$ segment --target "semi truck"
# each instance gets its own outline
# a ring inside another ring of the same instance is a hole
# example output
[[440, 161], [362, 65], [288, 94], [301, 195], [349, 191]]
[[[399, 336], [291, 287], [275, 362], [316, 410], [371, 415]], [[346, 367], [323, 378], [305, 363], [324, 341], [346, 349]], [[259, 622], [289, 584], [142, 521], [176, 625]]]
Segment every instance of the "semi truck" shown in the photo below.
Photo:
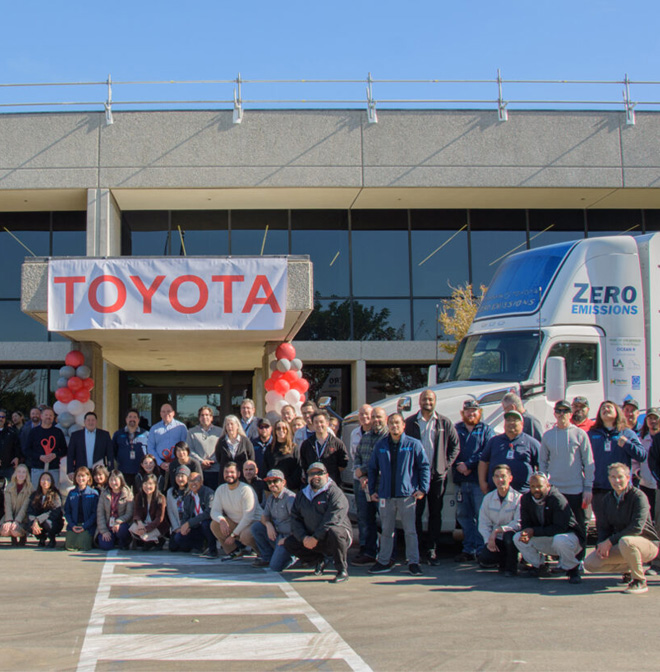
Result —
[[[444, 383], [431, 386], [437, 397], [436, 410], [457, 422], [465, 399], [477, 399], [483, 409], [483, 420], [502, 432], [501, 398], [511, 390], [520, 396], [527, 411], [538, 418], [546, 429], [554, 424], [553, 406], [557, 400], [584, 396], [589, 400], [592, 418], [603, 400], [611, 400], [621, 405], [625, 399], [633, 397], [642, 409], [660, 404], [660, 233], [637, 236], [624, 235], [592, 238], [546, 246], [510, 255], [501, 263], [481, 303], [465, 338], [461, 341]], [[452, 531], [455, 526], [455, 497], [450, 483], [443, 512], [443, 530]], [[401, 395], [372, 403], [393, 413], [402, 402]], [[405, 393], [409, 413], [417, 412], [420, 389]], [[344, 421], [344, 436], [348, 436], [357, 423], [357, 413], [352, 413]]]

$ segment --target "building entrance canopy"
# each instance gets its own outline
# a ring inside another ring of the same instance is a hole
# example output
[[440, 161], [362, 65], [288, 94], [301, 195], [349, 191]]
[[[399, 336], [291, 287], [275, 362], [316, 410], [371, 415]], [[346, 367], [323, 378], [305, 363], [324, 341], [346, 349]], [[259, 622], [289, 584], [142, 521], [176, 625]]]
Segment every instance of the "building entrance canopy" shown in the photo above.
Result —
[[313, 308], [312, 265], [307, 257], [282, 257], [91, 258], [25, 259], [22, 271], [22, 311], [72, 340], [93, 342], [101, 347], [103, 359], [125, 370], [248, 370], [262, 367], [266, 344], [292, 339]]

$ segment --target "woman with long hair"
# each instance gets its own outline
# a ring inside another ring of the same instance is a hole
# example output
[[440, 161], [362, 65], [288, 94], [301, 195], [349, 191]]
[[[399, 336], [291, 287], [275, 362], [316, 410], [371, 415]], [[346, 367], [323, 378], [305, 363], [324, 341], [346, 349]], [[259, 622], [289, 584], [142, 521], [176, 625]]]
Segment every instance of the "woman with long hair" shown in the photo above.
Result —
[[26, 523], [24, 523], [26, 532], [31, 533], [38, 539], [38, 545], [43, 548], [48, 541], [48, 548], [56, 548], [56, 538], [63, 528], [64, 523], [61, 497], [51, 473], [46, 471], [39, 478], [37, 491], [33, 493], [28, 506]]
[[113, 550], [115, 546], [119, 546], [122, 550], [126, 550], [130, 544], [130, 537], [129, 527], [133, 520], [134, 500], [132, 491], [127, 485], [123, 475], [119, 470], [114, 470], [109, 474], [108, 487], [100, 493], [97, 514], [97, 528], [98, 532], [97, 543], [100, 549], [108, 551]]
[[612, 490], [608, 476], [608, 467], [614, 463], [623, 463], [630, 469], [633, 458], [640, 462], [646, 460], [646, 452], [635, 432], [627, 428], [625, 417], [621, 408], [614, 402], [610, 400], [601, 402], [594, 424], [588, 433], [592, 448], [595, 467], [593, 490], [592, 508], [597, 520], [601, 511], [602, 501], [606, 494]]
[[91, 472], [85, 465], [76, 469], [74, 476], [75, 487], [69, 493], [65, 502], [65, 515], [67, 526], [65, 548], [70, 551], [88, 551], [92, 549], [96, 527], [98, 500], [99, 496], [97, 491], [92, 487], [93, 481]]
[[255, 460], [255, 454], [254, 449], [244, 430], [238, 417], [234, 415], [227, 415], [224, 420], [222, 434], [216, 445], [215, 453], [216, 455], [216, 460], [219, 465], [220, 483], [224, 483], [223, 474], [226, 463], [233, 462], [237, 464], [242, 474], [244, 463], [248, 460]]
[[166, 476], [159, 467], [154, 456], [150, 454], [146, 454], [142, 459], [139, 470], [135, 477], [133, 488], [134, 495], [137, 495], [142, 489], [142, 484], [147, 475], [152, 474], [156, 476], [157, 482], [157, 489], [164, 494], [166, 487]]
[[5, 487], [4, 496], [4, 515], [0, 522], [0, 536], [10, 537], [12, 546], [24, 546], [27, 540], [27, 534], [23, 524], [27, 517], [27, 512], [29, 501], [34, 489], [30, 481], [28, 468], [23, 464], [19, 464], [14, 471], [9, 484]]
[[191, 475], [190, 467], [181, 464], [173, 473], [174, 485], [167, 490], [167, 512], [170, 525], [170, 551], [175, 551], [179, 550], [178, 544], [175, 543], [175, 534], [180, 531], [182, 523], [181, 519], [183, 515], [184, 504], [184, 500], [189, 491], [188, 482]]
[[133, 525], [128, 529], [137, 542], [144, 550], [148, 551], [158, 547], [162, 547], [169, 529], [169, 525], [166, 514], [167, 505], [165, 496], [158, 489], [158, 477], [152, 473], [144, 477], [141, 489], [137, 494], [134, 501]]
[[291, 426], [283, 420], [275, 422], [273, 434], [274, 434], [274, 439], [270, 447], [264, 454], [264, 474], [275, 468], [281, 470], [285, 475], [288, 488], [295, 491], [299, 490], [301, 483], [301, 470], [300, 463], [293, 442], [293, 432]]
[[[651, 452], [654, 436], [660, 432], [660, 409], [653, 407], [647, 409], [646, 414], [642, 428], [640, 432], [640, 440], [648, 456], [647, 460], [641, 462], [633, 460], [632, 467], [632, 471], [639, 480], [639, 488], [646, 496], [649, 501], [651, 518], [655, 520], [655, 506], [656, 500], [657, 484], [652, 472], [651, 467], [652, 457]], [[652, 465], [657, 469], [657, 465]]]
[[109, 471], [105, 465], [101, 464], [97, 464], [92, 470], [93, 488], [100, 494], [109, 487]]

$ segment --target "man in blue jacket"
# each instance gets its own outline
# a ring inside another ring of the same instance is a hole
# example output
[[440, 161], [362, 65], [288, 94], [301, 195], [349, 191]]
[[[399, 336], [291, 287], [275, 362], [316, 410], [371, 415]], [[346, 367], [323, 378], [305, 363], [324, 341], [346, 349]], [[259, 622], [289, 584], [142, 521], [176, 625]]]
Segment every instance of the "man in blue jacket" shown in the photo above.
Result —
[[389, 435], [380, 440], [374, 448], [368, 467], [369, 491], [372, 501], [378, 501], [382, 527], [381, 543], [376, 562], [368, 572], [372, 574], [391, 572], [390, 559], [392, 554], [397, 512], [400, 516], [404, 531], [409, 573], [416, 577], [422, 574], [419, 564], [419, 551], [415, 520], [416, 502], [424, 497], [428, 491], [430, 482], [430, 464], [421, 442], [404, 434], [404, 419], [400, 413], [394, 413], [388, 417]]

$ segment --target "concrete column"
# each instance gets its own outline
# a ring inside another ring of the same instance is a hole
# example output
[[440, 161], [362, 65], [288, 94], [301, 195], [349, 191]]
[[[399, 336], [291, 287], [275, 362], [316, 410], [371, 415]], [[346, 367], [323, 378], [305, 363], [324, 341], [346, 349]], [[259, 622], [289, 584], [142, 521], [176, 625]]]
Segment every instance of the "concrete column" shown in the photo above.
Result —
[[112, 434], [118, 429], [123, 426], [120, 414], [128, 409], [120, 409], [119, 404], [119, 369], [114, 365], [104, 360], [103, 365], [103, 412], [104, 424], [101, 426]]
[[87, 206], [87, 245], [86, 252], [87, 256], [120, 256], [121, 250], [121, 211], [109, 189], [103, 188], [99, 189], [88, 189]]
[[265, 416], [265, 393], [264, 384], [265, 380], [269, 378], [271, 374], [270, 367], [270, 363], [275, 357], [275, 352], [280, 342], [265, 342], [263, 353], [261, 369], [257, 369], [253, 378], [253, 395], [257, 410], [257, 415]]
[[95, 386], [91, 393], [91, 399], [95, 405], [95, 411], [98, 417], [99, 426], [105, 429], [104, 400], [106, 396], [105, 391], [105, 373], [101, 347], [97, 344], [92, 342], [80, 342], [74, 344], [74, 348], [80, 350], [84, 356], [86, 365], [91, 369], [91, 376], [94, 381]]
[[352, 399], [351, 408], [355, 409], [366, 403], [366, 361], [362, 359], [358, 359], [351, 362], [351, 393]]

